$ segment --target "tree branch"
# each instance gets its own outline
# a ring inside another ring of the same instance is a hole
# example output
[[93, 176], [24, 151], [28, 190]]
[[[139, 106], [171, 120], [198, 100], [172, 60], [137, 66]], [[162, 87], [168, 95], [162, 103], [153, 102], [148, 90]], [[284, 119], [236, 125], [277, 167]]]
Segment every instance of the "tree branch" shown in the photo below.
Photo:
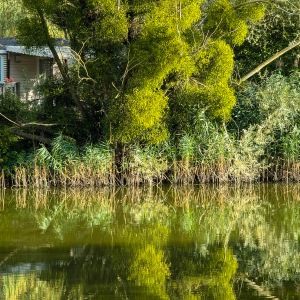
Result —
[[257, 3], [271, 4], [273, 4], [268, 1], [264, 0], [252, 0], [250, 1], [241, 3], [233, 6], [233, 8], [237, 9], [243, 6], [248, 5], [254, 4]]
[[75, 90], [75, 88], [71, 82], [69, 75], [64, 65], [60, 59], [58, 54], [53, 43], [52, 43], [47, 24], [46, 20], [43, 13], [42, 9], [38, 6], [36, 9], [41, 22], [45, 33], [46, 41], [47, 39], [47, 44], [56, 62], [62, 76], [67, 86], [76, 105], [81, 113], [83, 117], [86, 117], [86, 112], [83, 106], [81, 101], [78, 96]]
[[19, 130], [19, 128], [12, 127], [11, 129], [10, 127], [11, 132], [16, 135], [23, 138], [31, 140], [37, 141], [44, 144], [51, 144], [51, 139], [45, 137], [40, 135], [36, 135], [32, 133], [22, 132], [24, 131]]
[[267, 4], [275, 6], [277, 9], [281, 10], [286, 13], [290, 15], [299, 15], [299, 13], [294, 13], [284, 9], [285, 8], [280, 7], [276, 2], [283, 2], [280, 0], [275, 1], [259, 0], [249, 0], [251, 1], [241, 3], [234, 6], [233, 7], [234, 9], [238, 9], [243, 6], [248, 5], [259, 3]]
[[248, 79], [257, 73], [263, 68], [281, 56], [287, 52], [300, 45], [300, 40], [289, 45], [289, 46], [278, 52], [268, 59], [259, 65], [257, 67], [247, 74], [240, 79], [239, 84], [240, 84]]
[[49, 132], [51, 133], [51, 130], [48, 129], [51, 127], [59, 125], [57, 124], [52, 124], [31, 122], [22, 124], [14, 121], [4, 115], [4, 114], [0, 113], [0, 116], [15, 126], [9, 128], [12, 133], [13, 134], [18, 136], [24, 138], [37, 141], [42, 143], [45, 144], [51, 144], [51, 139], [44, 137], [45, 136], [36, 135], [33, 133], [28, 133], [21, 130], [22, 129], [30, 128], [31, 127], [35, 127], [42, 131]]
[[21, 124], [17, 123], [4, 115], [5, 114], [0, 113], [0, 116], [7, 120], [9, 122], [17, 126], [21, 126], [19, 125]]

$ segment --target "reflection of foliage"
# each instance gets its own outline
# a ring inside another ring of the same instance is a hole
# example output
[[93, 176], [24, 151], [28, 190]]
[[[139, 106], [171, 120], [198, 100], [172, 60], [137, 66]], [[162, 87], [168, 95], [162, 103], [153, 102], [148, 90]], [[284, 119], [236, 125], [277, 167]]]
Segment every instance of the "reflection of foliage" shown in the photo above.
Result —
[[231, 280], [235, 274], [238, 264], [230, 249], [225, 250], [223, 249], [219, 249], [206, 257], [203, 270], [204, 277], [208, 282], [207, 287], [202, 289], [200, 286], [200, 294], [202, 294], [204, 299], [225, 299], [227, 300], [236, 299], [234, 294], [232, 285]]
[[87, 228], [91, 228], [98, 227], [104, 230], [110, 228], [114, 221], [115, 217], [115, 211], [111, 203], [108, 199], [102, 198], [101, 195], [97, 196], [83, 202], [78, 203], [75, 195], [71, 204], [62, 202], [59, 204], [53, 206], [53, 208], [49, 207], [34, 211], [33, 214], [39, 228], [44, 234], [48, 229], [52, 228], [55, 234], [59, 239], [63, 240], [65, 235], [71, 232], [75, 232], [80, 224], [85, 224]]
[[137, 204], [133, 204], [130, 208], [128, 206], [129, 214], [133, 222], [134, 223], [139, 225], [144, 224], [152, 224], [157, 222], [160, 223], [164, 224], [165, 223], [167, 225], [170, 219], [170, 212], [168, 207], [164, 204], [159, 202], [153, 201], [149, 200], [151, 201], [146, 201], [142, 203]]
[[[129, 284], [139, 283], [141, 290], [150, 289], [145, 282], [154, 285], [156, 276], [169, 276], [166, 268], [171, 268], [172, 278], [180, 290], [186, 294], [193, 295], [192, 291], [210, 295], [226, 295], [225, 299], [230, 299], [229, 282], [235, 271], [236, 261], [230, 249], [232, 248], [239, 262], [239, 273], [247, 273], [249, 279], [268, 287], [281, 285], [284, 280], [295, 282], [299, 277], [300, 256], [299, 251], [300, 223], [299, 186], [288, 187], [259, 185], [247, 187], [202, 187], [198, 189], [189, 187], [164, 191], [154, 188], [144, 191], [123, 190], [116, 193], [109, 190], [99, 190], [95, 192], [85, 190], [64, 192], [34, 191], [6, 191], [4, 210], [0, 212], [0, 245], [22, 240], [24, 245], [57, 244], [57, 237], [65, 243], [85, 245], [103, 242], [113, 246], [120, 245], [122, 249], [117, 260], [122, 262], [122, 271], [116, 273], [133, 280]], [[35, 230], [42, 229], [44, 235], [32, 234], [32, 225]], [[17, 209], [10, 209], [7, 203], [16, 203]], [[154, 268], [161, 270], [161, 274], [155, 274]], [[161, 291], [161, 286], [152, 287]], [[215, 251], [216, 246], [223, 249]], [[28, 195], [34, 199], [29, 200]], [[138, 269], [142, 270], [140, 275]]]
[[37, 223], [38, 223], [38, 227], [44, 232], [48, 229], [56, 215], [59, 213], [59, 206], [54, 206], [53, 209], [47, 211], [43, 211], [40, 213], [35, 214]]
[[172, 261], [172, 265], [179, 264], [179, 272], [174, 279], [176, 283], [175, 288], [177, 294], [181, 296], [177, 299], [227, 299], [225, 300], [235, 299], [232, 283], [233, 276], [235, 275], [237, 268], [237, 262], [235, 257], [234, 257], [231, 249], [211, 249], [208, 255], [204, 256], [197, 254], [197, 249], [193, 249], [192, 256], [187, 256], [191, 254], [191, 249], [179, 248], [174, 249], [173, 255], [176, 254]]
[[[299, 240], [300, 236], [300, 212], [299, 203], [294, 201], [287, 201], [283, 204], [271, 205], [268, 210], [273, 212], [269, 216], [265, 210], [266, 221], [262, 222], [254, 222], [252, 226], [252, 230], [247, 232], [241, 232], [245, 238], [244, 253], [248, 251], [247, 264], [241, 266], [247, 273], [264, 279], [266, 285], [276, 285], [285, 280], [298, 280], [300, 273], [299, 267], [300, 265]], [[258, 215], [257, 218], [262, 217]], [[281, 203], [281, 198], [279, 203]]]
[[156, 248], [152, 245], [148, 245], [144, 248], [140, 249], [137, 253], [131, 266], [129, 272], [129, 280], [134, 280], [138, 286], [146, 286], [149, 292], [160, 296], [160, 299], [168, 299], [165, 289], [166, 280], [170, 275], [170, 271], [168, 265], [165, 260], [163, 251]]
[[188, 235], [199, 242], [205, 251], [207, 246], [216, 243], [221, 243], [225, 245], [229, 243], [232, 234], [239, 228], [241, 233], [246, 232], [250, 233], [255, 223], [256, 224], [262, 222], [264, 211], [256, 196], [246, 192], [244, 194], [238, 192], [233, 195], [227, 195], [226, 203], [216, 203], [209, 200], [203, 200], [199, 203], [195, 203], [191, 208], [191, 203], [187, 203], [188, 207], [183, 207], [182, 210], [177, 212], [177, 216], [178, 220], [177, 227], [184, 235]]
[[[41, 280], [37, 274], [33, 273], [28, 273], [26, 274], [11, 274], [5, 275], [0, 277], [0, 295], [1, 299], [10, 299], [14, 300], [19, 299], [29, 299], [33, 300], [46, 299], [61, 299], [64, 291], [64, 279], [62, 278], [56, 281], [47, 281]], [[69, 297], [63, 299], [81, 299], [82, 295], [82, 288], [79, 284], [78, 286], [73, 286], [69, 292]]]
[[237, 262], [230, 249], [225, 250], [223, 249], [218, 249], [206, 257], [203, 270], [203, 274], [209, 278], [216, 283], [225, 284], [229, 282], [232, 278], [236, 271], [237, 267]]

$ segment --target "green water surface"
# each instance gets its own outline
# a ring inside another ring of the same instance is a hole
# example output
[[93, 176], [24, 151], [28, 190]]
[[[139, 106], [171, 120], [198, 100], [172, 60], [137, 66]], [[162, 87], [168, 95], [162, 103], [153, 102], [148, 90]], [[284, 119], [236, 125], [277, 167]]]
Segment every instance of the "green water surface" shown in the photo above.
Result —
[[194, 299], [281, 299], [285, 300], [300, 299], [300, 185], [264, 185], [233, 186], [155, 187], [130, 189], [70, 190], [0, 190], [0, 299], [18, 300], [23, 299]]

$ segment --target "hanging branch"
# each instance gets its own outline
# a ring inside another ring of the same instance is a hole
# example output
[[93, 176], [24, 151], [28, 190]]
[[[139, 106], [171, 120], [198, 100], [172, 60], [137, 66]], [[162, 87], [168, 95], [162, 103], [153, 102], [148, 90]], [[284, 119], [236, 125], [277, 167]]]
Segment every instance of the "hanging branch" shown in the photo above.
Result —
[[7, 120], [9, 122], [17, 126], [21, 126], [19, 125], [21, 124], [17, 123], [6, 116], [0, 112], [0, 116]]
[[18, 128], [13, 127], [9, 130], [14, 134], [20, 137], [30, 140], [36, 141], [43, 144], [47, 144], [50, 145], [52, 141], [52, 140], [41, 135], [33, 134], [35, 133], [30, 133], [22, 131]]

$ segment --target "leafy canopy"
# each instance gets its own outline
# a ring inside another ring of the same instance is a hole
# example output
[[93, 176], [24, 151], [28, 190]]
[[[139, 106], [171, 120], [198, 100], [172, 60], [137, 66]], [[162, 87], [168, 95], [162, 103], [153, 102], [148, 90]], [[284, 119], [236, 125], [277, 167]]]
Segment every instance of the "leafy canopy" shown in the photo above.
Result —
[[249, 21], [255, 21], [261, 18], [264, 12], [263, 4], [255, 1], [205, 0], [158, 0], [154, 1], [136, 0], [119, 1], [115, 0], [72, 0], [68, 1], [50, 0], [23, 0], [24, 5], [29, 13], [27, 17], [20, 21], [18, 37], [22, 43], [28, 46], [53, 45], [57, 30], [65, 35], [69, 40], [77, 62], [67, 70], [68, 74], [63, 77], [73, 99], [73, 105], [84, 118], [85, 125], [93, 135], [92, 128], [97, 128], [95, 139], [106, 137], [113, 141], [125, 143], [136, 141], [151, 143], [159, 143], [178, 131], [187, 130], [193, 126], [193, 120], [203, 108], [213, 119], [228, 120], [235, 101], [234, 92], [230, 85], [234, 62], [233, 46], [242, 44], [247, 34]]

